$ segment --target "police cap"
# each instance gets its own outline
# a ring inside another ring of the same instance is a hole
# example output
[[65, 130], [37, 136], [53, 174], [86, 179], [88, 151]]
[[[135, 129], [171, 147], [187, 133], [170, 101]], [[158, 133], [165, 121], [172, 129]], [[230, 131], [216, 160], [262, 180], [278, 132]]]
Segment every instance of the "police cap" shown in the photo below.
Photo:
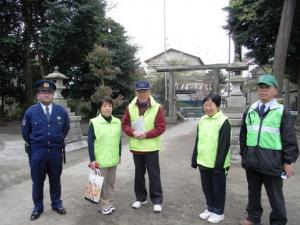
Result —
[[54, 91], [56, 90], [56, 86], [52, 81], [48, 80], [38, 80], [40, 81], [36, 81], [34, 85], [35, 88], [37, 92], [40, 91]]

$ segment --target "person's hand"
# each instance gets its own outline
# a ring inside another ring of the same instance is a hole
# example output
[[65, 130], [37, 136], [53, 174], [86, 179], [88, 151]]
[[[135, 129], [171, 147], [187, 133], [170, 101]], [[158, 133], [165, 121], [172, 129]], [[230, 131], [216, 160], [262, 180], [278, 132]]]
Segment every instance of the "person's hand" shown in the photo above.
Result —
[[138, 138], [140, 134], [140, 132], [138, 131], [133, 131], [133, 133], [134, 137]]
[[294, 170], [292, 165], [290, 164], [284, 164], [284, 170], [287, 176], [288, 177], [292, 176], [294, 174]]
[[92, 169], [99, 168], [100, 166], [100, 165], [97, 161], [93, 161], [89, 163], [88, 167], [90, 167]]
[[138, 138], [141, 139], [147, 138], [146, 137], [146, 133], [144, 132], [142, 132], [140, 133]]
[[142, 139], [146, 138], [146, 133], [144, 132], [134, 131], [133, 133], [134, 137], [139, 138], [137, 139]]
[[192, 163], [191, 166], [192, 168], [196, 169], [198, 165], [196, 163]]

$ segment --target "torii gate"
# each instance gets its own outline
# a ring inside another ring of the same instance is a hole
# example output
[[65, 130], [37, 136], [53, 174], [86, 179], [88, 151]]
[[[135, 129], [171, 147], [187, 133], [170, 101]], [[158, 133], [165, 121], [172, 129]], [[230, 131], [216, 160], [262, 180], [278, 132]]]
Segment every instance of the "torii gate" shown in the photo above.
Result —
[[241, 62], [232, 62], [234, 63], [226, 64], [219, 64], [201, 65], [179, 66], [163, 67], [159, 67], [155, 70], [158, 72], [168, 72], [169, 74], [169, 89], [168, 98], [168, 113], [169, 121], [176, 121], [176, 111], [175, 106], [176, 108], [175, 83], [175, 72], [189, 71], [198, 70], [217, 70], [219, 75], [219, 70], [221, 69], [225, 69], [228, 71], [233, 71], [240, 72], [240, 71], [248, 69], [248, 64]]

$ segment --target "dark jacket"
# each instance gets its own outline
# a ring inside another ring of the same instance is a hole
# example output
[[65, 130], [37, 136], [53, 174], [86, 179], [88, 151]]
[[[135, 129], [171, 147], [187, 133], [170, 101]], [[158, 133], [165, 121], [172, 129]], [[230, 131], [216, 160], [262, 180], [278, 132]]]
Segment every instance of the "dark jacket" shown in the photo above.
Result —
[[[231, 127], [229, 122], [227, 118], [223, 124], [219, 131], [218, 147], [217, 152], [216, 158], [215, 165], [213, 170], [217, 171], [222, 170], [224, 169], [224, 165], [226, 157], [230, 147], [231, 135]], [[200, 166], [200, 168], [208, 169], [210, 168], [205, 168], [202, 166], [197, 164], [198, 148], [197, 150], [198, 142], [198, 127], [197, 130], [197, 134], [195, 143], [192, 157], [191, 161], [191, 165], [194, 169], [198, 166]]]
[[[268, 175], [280, 176], [283, 170], [283, 164], [289, 164], [294, 163], [297, 159], [299, 152], [292, 116], [286, 107], [284, 107], [282, 118], [281, 117], [280, 133], [282, 145], [282, 151], [275, 151], [271, 149], [265, 149], [258, 146], [252, 147], [246, 145], [247, 141], [247, 135], [246, 118], [249, 107], [243, 115], [242, 125], [241, 125], [239, 142], [240, 140], [240, 153], [242, 157], [242, 164], [243, 168], [252, 170]], [[267, 110], [262, 117], [262, 121], [266, 116], [267, 117], [270, 110]]]

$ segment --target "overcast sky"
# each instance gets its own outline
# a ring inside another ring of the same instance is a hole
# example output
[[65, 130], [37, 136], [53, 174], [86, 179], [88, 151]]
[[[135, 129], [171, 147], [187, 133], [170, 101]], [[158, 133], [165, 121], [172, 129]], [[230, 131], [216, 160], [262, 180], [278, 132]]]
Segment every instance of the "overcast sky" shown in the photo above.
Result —
[[[221, 9], [228, 5], [229, 0], [165, 0], [166, 4], [166, 26], [167, 48], [173, 48], [199, 57], [203, 60], [205, 64], [224, 63], [228, 63], [228, 37], [226, 31], [222, 28], [226, 23], [226, 13]], [[126, 30], [132, 44], [136, 45], [139, 49], [137, 57], [139, 57], [142, 62], [164, 51], [164, 22], [163, 0], [108, 0], [109, 4], [115, 3], [117, 5], [106, 14], [123, 26]]]

